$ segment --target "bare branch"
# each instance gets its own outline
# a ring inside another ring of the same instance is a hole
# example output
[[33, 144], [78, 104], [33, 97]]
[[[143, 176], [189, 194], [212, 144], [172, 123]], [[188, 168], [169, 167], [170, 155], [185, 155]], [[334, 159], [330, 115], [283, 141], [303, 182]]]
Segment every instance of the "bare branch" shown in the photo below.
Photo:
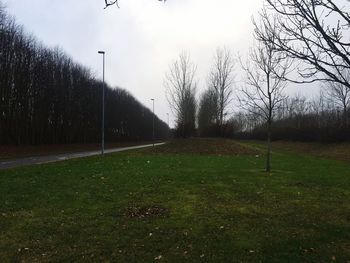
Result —
[[[114, 1], [109, 0], [105, 0], [105, 5], [104, 9], [108, 8], [110, 6], [115, 5], [119, 8], [120, 8], [119, 4], [119, 0], [112, 0]], [[164, 2], [165, 4], [166, 0], [158, 0], [160, 2]]]
[[[316, 81], [334, 81], [350, 88], [350, 84], [344, 77], [342, 72], [350, 69], [350, 41], [349, 37], [350, 19], [350, 2], [342, 0], [343, 6], [338, 2], [336, 3], [332, 0], [267, 0], [269, 11], [264, 9], [261, 13], [263, 28], [256, 27], [256, 33], [257, 39], [268, 42], [274, 45], [278, 52], [283, 53], [285, 57], [289, 57], [300, 62], [297, 68], [299, 75], [303, 80], [291, 79], [296, 83], [308, 83]], [[273, 24], [270, 20], [269, 10], [275, 13], [276, 18]]]

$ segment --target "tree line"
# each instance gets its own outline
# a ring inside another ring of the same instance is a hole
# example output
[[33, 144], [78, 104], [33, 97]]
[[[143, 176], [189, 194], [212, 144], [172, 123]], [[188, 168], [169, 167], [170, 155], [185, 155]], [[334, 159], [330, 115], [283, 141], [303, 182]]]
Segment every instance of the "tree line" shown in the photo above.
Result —
[[[22, 27], [16, 23], [15, 19], [7, 14], [4, 8], [0, 6], [0, 144], [17, 144], [86, 143], [100, 141], [101, 133], [102, 94], [103, 82], [94, 77], [89, 69], [75, 62], [59, 48], [48, 48], [36, 40], [33, 36], [26, 34]], [[153, 113], [138, 101], [127, 91], [119, 88], [112, 88], [106, 84], [105, 97], [105, 108], [106, 118], [105, 129], [107, 142], [131, 140], [151, 140]], [[155, 116], [155, 133], [156, 139], [162, 139], [169, 136], [169, 128], [165, 123]]]
[[[309, 99], [301, 95], [297, 95], [290, 97], [285, 97], [274, 114], [274, 121], [272, 127], [272, 140], [284, 140], [314, 142], [335, 142], [350, 141], [350, 114], [347, 108], [350, 104], [350, 94], [346, 96], [346, 104], [343, 108], [341, 101], [328, 94], [328, 91], [322, 90], [319, 95]], [[237, 113], [232, 117], [231, 122], [233, 129], [232, 137], [243, 139], [266, 139], [267, 126], [264, 119], [255, 114], [241, 111]]]

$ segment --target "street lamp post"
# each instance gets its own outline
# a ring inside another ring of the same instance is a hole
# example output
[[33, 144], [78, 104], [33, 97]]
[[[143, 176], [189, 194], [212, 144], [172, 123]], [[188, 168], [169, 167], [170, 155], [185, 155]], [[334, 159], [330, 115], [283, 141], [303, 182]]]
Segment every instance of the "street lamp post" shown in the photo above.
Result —
[[101, 149], [101, 154], [104, 155], [105, 148], [104, 141], [104, 137], [105, 119], [105, 51], [98, 51], [98, 53], [103, 55], [103, 80], [102, 97], [102, 130]]
[[152, 99], [151, 99], [153, 103], [153, 127], [152, 134], [153, 148], [154, 146], [155, 134], [154, 119], [154, 101], [156, 100]]

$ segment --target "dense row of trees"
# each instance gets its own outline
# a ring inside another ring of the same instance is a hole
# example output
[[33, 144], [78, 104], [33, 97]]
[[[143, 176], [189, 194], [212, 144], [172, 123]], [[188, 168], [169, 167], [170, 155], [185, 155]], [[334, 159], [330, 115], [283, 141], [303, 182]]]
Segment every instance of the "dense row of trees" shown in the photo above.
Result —
[[[309, 99], [303, 96], [299, 95], [284, 98], [275, 113], [272, 129], [272, 139], [277, 140], [317, 141], [322, 142], [326, 142], [350, 140], [350, 112], [343, 109], [350, 106], [350, 96], [346, 95], [346, 107], [341, 106], [341, 100], [329, 94], [329, 88], [320, 93], [319, 96]], [[234, 129], [233, 136], [237, 138], [249, 138], [262, 139], [266, 138], [266, 133], [267, 129], [265, 120], [258, 115], [248, 112], [239, 112], [233, 117]]]
[[[89, 142], [99, 142], [101, 134], [101, 100], [103, 83], [95, 78], [89, 70], [83, 66], [76, 63], [68, 56], [58, 48], [53, 49], [47, 48], [36, 41], [34, 37], [27, 35], [14, 19], [6, 14], [4, 8], [0, 8], [0, 144], [18, 144], [66, 143]], [[105, 95], [106, 101], [106, 142], [121, 140], [147, 140], [152, 139], [152, 112], [135, 99], [131, 94], [124, 90], [107, 86]], [[169, 129], [167, 125], [156, 117], [155, 122], [156, 138], [166, 138], [169, 134]]]

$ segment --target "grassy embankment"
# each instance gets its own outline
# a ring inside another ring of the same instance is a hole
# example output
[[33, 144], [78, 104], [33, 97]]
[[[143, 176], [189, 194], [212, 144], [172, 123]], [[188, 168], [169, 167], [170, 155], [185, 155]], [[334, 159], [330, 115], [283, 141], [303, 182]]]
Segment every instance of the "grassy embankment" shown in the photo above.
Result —
[[343, 161], [315, 157], [289, 151], [273, 152], [273, 171], [269, 176], [263, 172], [264, 159], [260, 150], [230, 141], [220, 140], [192, 140], [170, 144], [154, 149], [141, 150], [67, 161], [58, 163], [0, 171], [0, 261], [31, 261], [50, 262], [54, 261], [129, 262], [282, 262], [346, 262], [350, 260], [350, 165]]

